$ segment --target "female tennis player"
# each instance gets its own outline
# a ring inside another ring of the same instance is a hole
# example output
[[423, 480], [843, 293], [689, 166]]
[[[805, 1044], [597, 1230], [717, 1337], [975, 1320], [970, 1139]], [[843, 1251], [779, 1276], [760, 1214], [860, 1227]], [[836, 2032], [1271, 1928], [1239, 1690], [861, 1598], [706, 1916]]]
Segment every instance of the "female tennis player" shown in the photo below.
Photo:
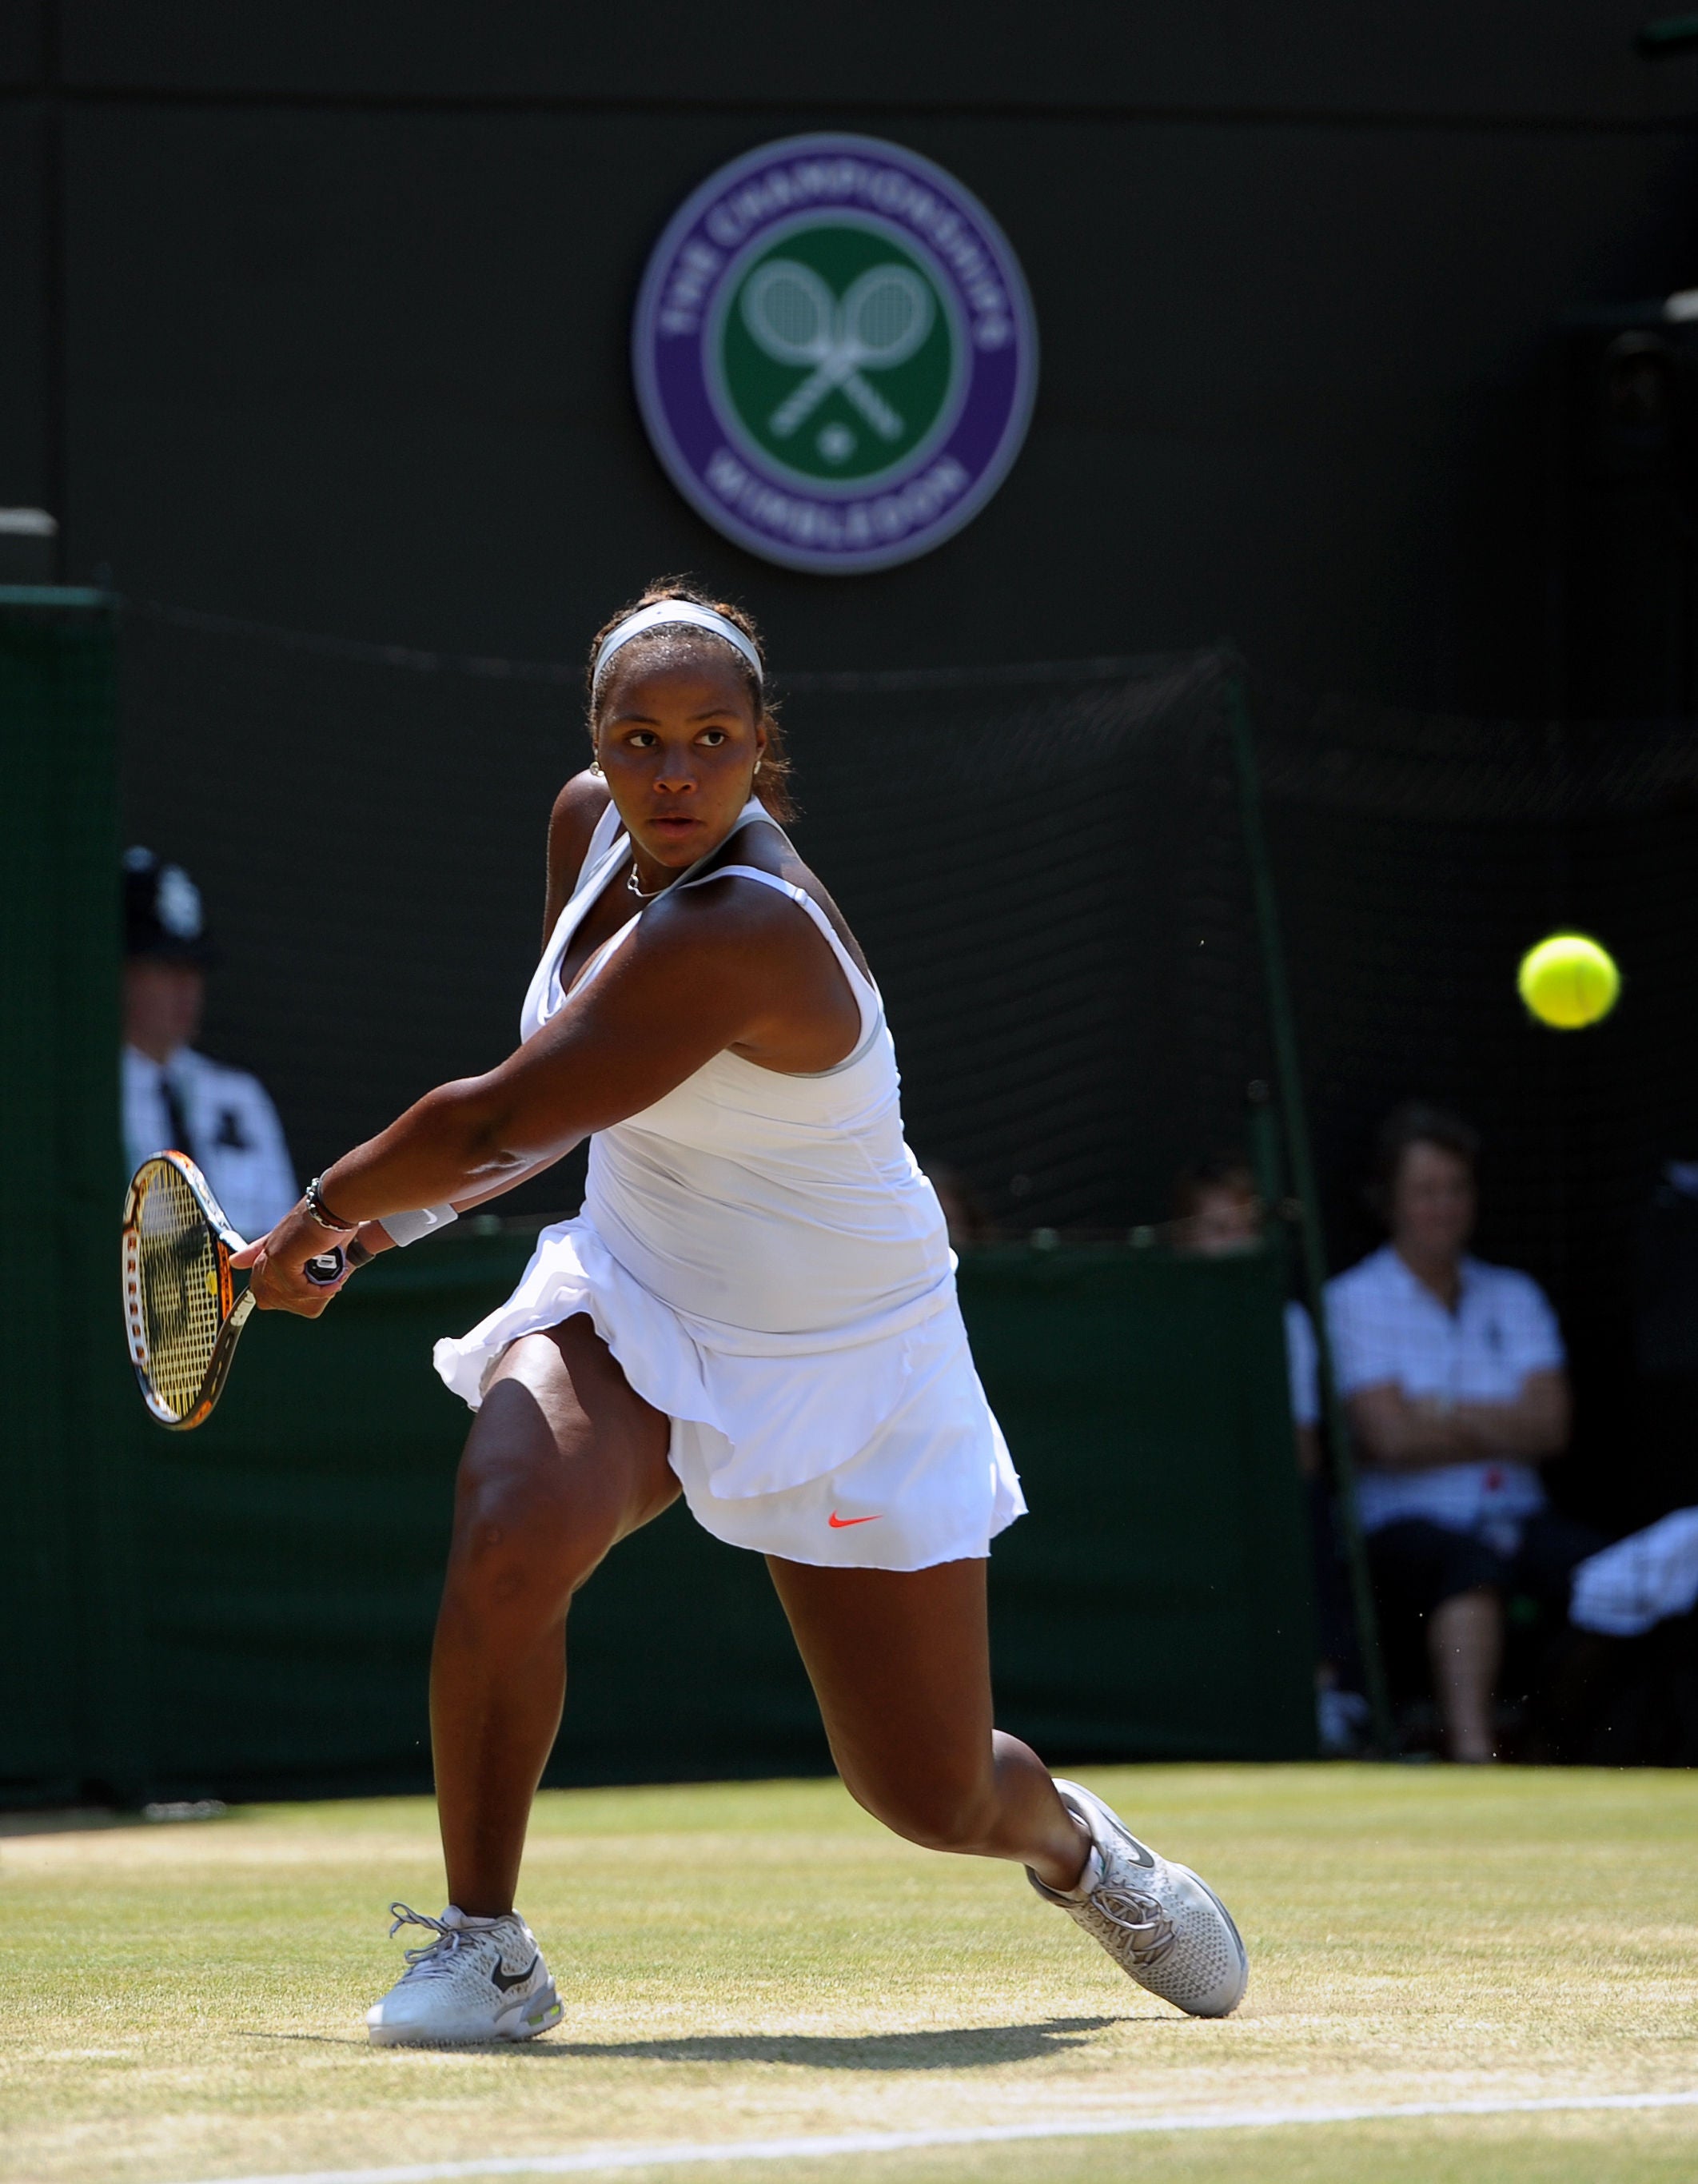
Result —
[[720, 1540], [764, 1555], [813, 1685], [842, 1779], [865, 1808], [916, 1844], [1022, 1863], [1040, 1897], [1068, 1912], [1136, 1981], [1195, 2015], [1225, 2015], [1244, 1994], [1247, 1959], [1227, 1910], [1194, 1874], [1153, 1853], [1089, 1791], [1052, 1778], [1027, 1746], [993, 1729], [984, 1577], [990, 1540], [1024, 1511], [1019, 1485], [971, 1360], [938, 1201], [902, 1139], [894, 1054], [873, 978], [841, 915], [784, 833], [787, 768], [757, 633], [745, 615], [670, 584], [655, 588], [597, 638], [588, 673], [593, 764], [563, 788], [551, 818], [544, 951], [525, 1000], [519, 1049], [488, 1074], [441, 1086], [321, 1175], [284, 1223], [245, 1254], [259, 1305], [315, 1316], [329, 1298], [302, 1270], [333, 1239], [365, 1253], [412, 1239], [591, 1141], [583, 1213], [545, 1231], [515, 1294], [467, 1335], [437, 1346], [437, 1369], [473, 1410], [431, 1669], [433, 1754], [450, 1903], [436, 1920], [395, 1906], [396, 1921], [428, 1930], [397, 1985], [367, 2013], [370, 2040], [387, 2044], [532, 2038], [561, 2019], [555, 1985], [514, 1902], [531, 1802], [562, 1718], [568, 1603], [607, 1552], [683, 1494], [695, 1518]]

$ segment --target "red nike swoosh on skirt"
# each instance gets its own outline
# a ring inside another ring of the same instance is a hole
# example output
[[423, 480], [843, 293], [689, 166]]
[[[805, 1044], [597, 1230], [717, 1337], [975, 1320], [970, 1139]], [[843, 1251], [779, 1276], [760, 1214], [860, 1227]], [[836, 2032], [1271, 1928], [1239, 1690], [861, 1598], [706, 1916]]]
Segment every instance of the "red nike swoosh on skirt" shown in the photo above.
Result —
[[880, 1514], [846, 1518], [840, 1518], [834, 1510], [828, 1517], [828, 1525], [833, 1529], [842, 1529], [873, 1521], [880, 1521]]

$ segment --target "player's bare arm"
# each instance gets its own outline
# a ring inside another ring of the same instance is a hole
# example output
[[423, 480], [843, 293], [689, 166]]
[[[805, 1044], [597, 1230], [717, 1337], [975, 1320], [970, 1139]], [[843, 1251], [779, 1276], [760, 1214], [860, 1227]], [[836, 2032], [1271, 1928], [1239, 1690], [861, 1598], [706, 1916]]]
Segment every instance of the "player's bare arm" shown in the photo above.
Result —
[[[607, 809], [610, 799], [604, 777], [586, 767], [568, 778], [554, 800], [548, 827], [543, 944], [545, 949], [571, 890], [574, 877], [582, 866], [595, 827]], [[573, 1148], [567, 1145], [557, 1154], [537, 1159], [522, 1169], [508, 1172], [476, 1189], [454, 1194], [447, 1202], [460, 1215], [492, 1201], [545, 1171]], [[375, 1256], [393, 1247], [392, 1240], [380, 1221], [363, 1222], [358, 1232], [358, 1243], [365, 1254]]]
[[[859, 1019], [855, 1001], [822, 939], [779, 898], [732, 878], [659, 906], [549, 1025], [489, 1073], [437, 1087], [379, 1135], [339, 1160], [320, 1179], [326, 1205], [355, 1225], [424, 1204], [476, 1202], [496, 1195], [561, 1156], [587, 1135], [643, 1111], [727, 1048], [768, 1069], [807, 1074], [831, 1068], [855, 1046]], [[278, 1228], [253, 1262], [253, 1287], [260, 1309], [285, 1309], [316, 1318], [331, 1299], [299, 1271], [324, 1245], [324, 1230], [308, 1215], [298, 1212]]]

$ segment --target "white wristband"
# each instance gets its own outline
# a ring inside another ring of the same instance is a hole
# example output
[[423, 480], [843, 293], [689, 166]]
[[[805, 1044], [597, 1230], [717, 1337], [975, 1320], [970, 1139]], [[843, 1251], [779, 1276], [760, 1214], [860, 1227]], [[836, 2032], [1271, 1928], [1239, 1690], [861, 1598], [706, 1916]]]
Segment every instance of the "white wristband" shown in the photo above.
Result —
[[454, 1223], [459, 1217], [452, 1205], [444, 1205], [381, 1217], [381, 1225], [396, 1246], [404, 1247]]

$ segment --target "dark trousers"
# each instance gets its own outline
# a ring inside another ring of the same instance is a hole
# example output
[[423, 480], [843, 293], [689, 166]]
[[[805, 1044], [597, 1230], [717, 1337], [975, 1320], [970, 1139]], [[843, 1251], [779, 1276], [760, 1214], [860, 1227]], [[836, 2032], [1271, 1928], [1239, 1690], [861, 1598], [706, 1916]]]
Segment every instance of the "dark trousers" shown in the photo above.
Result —
[[1488, 1587], [1505, 1600], [1537, 1602], [1532, 1616], [1511, 1615], [1502, 1695], [1522, 1713], [1516, 1757], [1542, 1760], [1581, 1757], [1603, 1693], [1597, 1677], [1599, 1642], [1567, 1625], [1571, 1575], [1578, 1563], [1605, 1544], [1601, 1534], [1558, 1513], [1546, 1509], [1524, 1521], [1517, 1550], [1507, 1556], [1478, 1538], [1421, 1520], [1401, 1521], [1369, 1535], [1367, 1545], [1388, 1666], [1394, 1689], [1410, 1697], [1427, 1691], [1428, 1672], [1422, 1631], [1427, 1618], [1445, 1600]]
[[1602, 1536], [1589, 1527], [1547, 1507], [1523, 1520], [1517, 1550], [1506, 1555], [1475, 1534], [1461, 1533], [1423, 1519], [1400, 1520], [1370, 1533], [1367, 1543], [1376, 1594], [1389, 1615], [1424, 1618], [1446, 1600], [1482, 1588], [1534, 1598], [1551, 1612], [1566, 1616], [1570, 1578], [1576, 1565], [1606, 1544]]

